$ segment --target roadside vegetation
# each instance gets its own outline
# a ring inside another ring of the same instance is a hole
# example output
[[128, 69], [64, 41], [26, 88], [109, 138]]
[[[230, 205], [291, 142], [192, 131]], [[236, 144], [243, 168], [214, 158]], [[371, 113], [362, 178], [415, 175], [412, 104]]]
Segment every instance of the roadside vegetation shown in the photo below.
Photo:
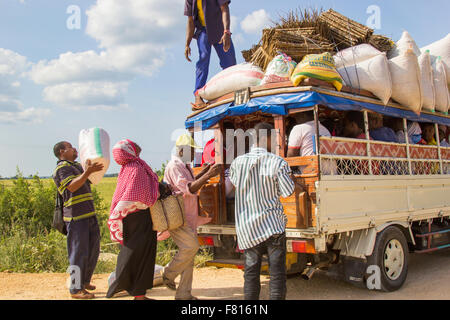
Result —
[[[43, 180], [36, 176], [31, 179], [25, 179], [18, 169], [16, 180], [0, 180], [0, 272], [30, 272], [34, 273], [43, 272], [66, 272], [68, 265], [66, 237], [51, 228], [55, 202], [56, 189], [52, 179]], [[111, 242], [107, 225], [110, 203], [115, 189], [117, 178], [104, 178], [100, 184], [92, 188], [94, 200], [101, 231], [101, 253], [105, 256], [114, 257], [107, 259], [99, 259], [95, 273], [108, 273], [114, 271], [116, 262], [115, 256], [120, 250], [117, 244]], [[164, 266], [171, 260], [177, 249], [172, 239], [158, 242], [158, 247], [156, 263]], [[201, 267], [211, 257], [208, 249], [200, 249], [195, 262], [197, 267]], [[164, 167], [156, 172], [161, 177], [164, 171]]]

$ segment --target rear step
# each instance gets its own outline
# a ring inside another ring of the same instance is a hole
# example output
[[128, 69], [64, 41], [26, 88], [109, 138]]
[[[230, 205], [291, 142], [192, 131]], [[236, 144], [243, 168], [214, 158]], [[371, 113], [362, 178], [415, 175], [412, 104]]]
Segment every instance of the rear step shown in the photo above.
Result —
[[450, 248], [450, 228], [443, 228], [440, 230], [431, 230], [430, 226], [428, 232], [419, 233], [415, 234], [416, 246], [415, 253], [426, 253], [448, 248]]
[[[215, 259], [217, 260], [213, 260], [206, 262], [206, 266], [213, 266], [219, 268], [232, 268], [237, 269], [244, 270], [244, 259]], [[268, 263], [267, 259], [263, 259], [261, 267], [261, 271], [268, 271]]]

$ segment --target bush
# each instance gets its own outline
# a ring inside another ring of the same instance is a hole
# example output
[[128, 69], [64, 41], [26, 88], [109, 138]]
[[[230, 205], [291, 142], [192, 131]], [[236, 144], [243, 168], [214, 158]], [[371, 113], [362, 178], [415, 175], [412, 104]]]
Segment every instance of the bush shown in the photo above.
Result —
[[[66, 272], [68, 265], [66, 237], [51, 228], [55, 204], [56, 187], [52, 180], [43, 182], [39, 177], [35, 176], [30, 180], [24, 178], [19, 170], [16, 179], [12, 181], [6, 181], [0, 184], [0, 257], [0, 271], [29, 272]], [[95, 208], [98, 213], [98, 219], [102, 226], [106, 225], [105, 214], [107, 206], [96, 189], [92, 188]], [[99, 261], [96, 272], [111, 272], [116, 265], [110, 262]], [[109, 232], [102, 228], [102, 243], [109, 242]]]
[[[18, 169], [17, 178], [12, 181], [0, 181], [0, 271], [25, 272], [66, 272], [68, 265], [66, 237], [51, 228], [55, 203], [56, 187], [52, 180], [43, 181], [35, 175], [32, 179], [25, 179]], [[111, 242], [107, 221], [109, 217], [109, 198], [106, 203], [102, 196], [102, 188], [99, 184], [98, 189], [92, 188], [94, 203], [100, 228], [101, 238], [101, 252], [118, 254], [120, 250], [119, 245]], [[171, 238], [158, 243], [156, 263], [163, 266], [170, 262], [177, 250], [176, 243]], [[98, 261], [95, 273], [108, 273], [114, 271], [116, 261]], [[205, 261], [211, 259], [211, 253], [205, 249], [201, 249], [195, 260], [195, 265], [199, 267], [204, 265]], [[163, 177], [165, 165], [158, 172], [159, 178]]]
[[41, 179], [36, 176], [30, 181], [23, 178], [22, 174], [18, 171], [17, 179], [8, 185], [4, 184], [0, 185], [0, 234], [3, 236], [11, 235], [12, 230], [17, 230], [16, 227], [22, 228], [29, 235], [35, 235], [42, 231], [50, 231], [55, 201], [56, 187], [52, 184], [45, 185]]

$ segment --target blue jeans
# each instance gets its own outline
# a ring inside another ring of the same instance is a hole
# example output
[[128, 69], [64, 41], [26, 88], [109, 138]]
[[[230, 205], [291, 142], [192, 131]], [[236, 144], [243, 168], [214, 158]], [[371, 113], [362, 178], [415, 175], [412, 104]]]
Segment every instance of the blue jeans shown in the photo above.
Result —
[[[196, 80], [194, 94], [196, 94], [197, 90], [201, 88], [206, 84], [208, 76], [210, 59], [212, 46], [209, 42], [208, 36], [205, 28], [204, 27], [198, 35], [197, 42], [199, 53], [199, 60], [196, 64]], [[219, 43], [213, 45], [218, 56], [220, 61], [220, 65], [222, 69], [227, 68], [236, 64], [235, 50], [232, 40], [230, 48], [227, 53], [223, 49], [223, 44], [217, 44]]]
[[80, 289], [84, 289], [84, 284], [89, 284], [97, 263], [100, 251], [100, 232], [97, 217], [93, 216], [82, 220], [66, 222], [68, 234], [67, 235], [67, 243], [68, 255], [71, 273], [75, 272], [72, 278], [72, 285], [70, 289], [71, 294], [77, 293]]
[[270, 276], [269, 289], [270, 293], [269, 296], [270, 300], [285, 300], [286, 296], [286, 233], [274, 235], [267, 240], [255, 247], [245, 250], [244, 251], [245, 262], [244, 281], [244, 294], [245, 300], [258, 300], [259, 298], [261, 286], [260, 283], [260, 273], [263, 254], [267, 253], [269, 262], [269, 270]]

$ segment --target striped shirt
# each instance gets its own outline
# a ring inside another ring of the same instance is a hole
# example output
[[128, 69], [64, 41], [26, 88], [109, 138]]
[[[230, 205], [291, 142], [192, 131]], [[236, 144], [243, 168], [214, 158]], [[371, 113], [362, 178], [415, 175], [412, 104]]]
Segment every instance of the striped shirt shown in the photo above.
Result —
[[251, 152], [236, 158], [231, 164], [230, 173], [230, 180], [236, 188], [235, 195], [235, 205], [236, 229], [239, 249], [244, 250], [252, 248], [265, 241], [275, 234], [282, 234], [285, 230], [287, 219], [280, 201], [280, 197], [289, 197], [294, 191], [294, 183], [290, 177], [291, 171], [289, 166], [285, 160], [263, 148], [253, 148]]
[[84, 185], [74, 192], [70, 192], [67, 188], [74, 179], [80, 176], [84, 172], [82, 167], [78, 162], [62, 161], [58, 161], [57, 167], [53, 174], [53, 179], [56, 185], [58, 192], [62, 195], [63, 201], [63, 209], [64, 221], [70, 221], [75, 220], [75, 221], [90, 217], [95, 215], [93, 196], [89, 180]]

